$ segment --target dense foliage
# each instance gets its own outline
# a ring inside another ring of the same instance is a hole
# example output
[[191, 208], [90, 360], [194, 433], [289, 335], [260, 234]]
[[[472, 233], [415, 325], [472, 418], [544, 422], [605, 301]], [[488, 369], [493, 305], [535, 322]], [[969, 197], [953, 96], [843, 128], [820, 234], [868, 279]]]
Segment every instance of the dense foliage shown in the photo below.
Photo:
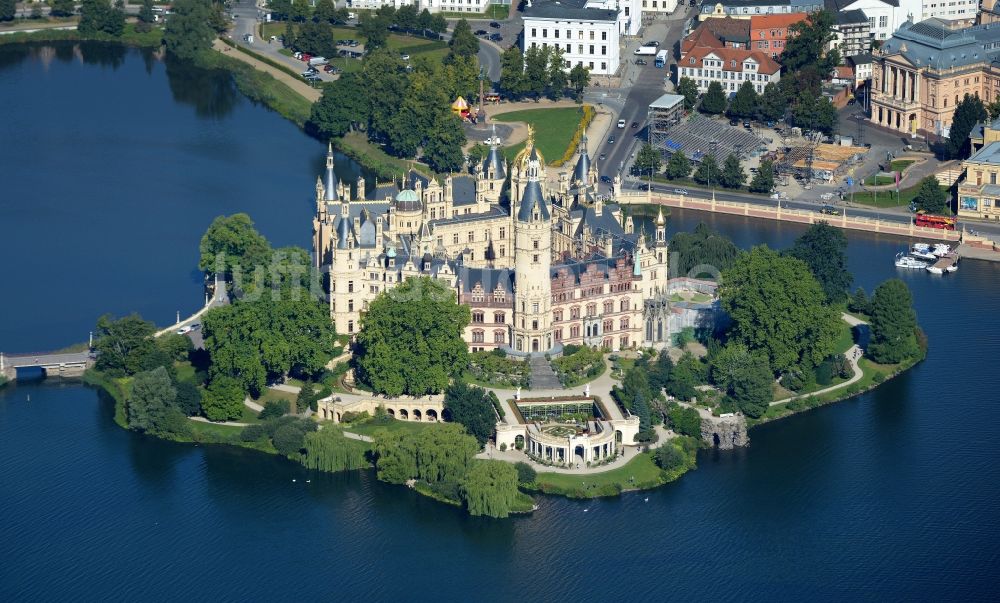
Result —
[[544, 95], [556, 99], [563, 96], [569, 87], [577, 97], [590, 84], [590, 71], [581, 65], [576, 65], [566, 74], [562, 50], [556, 46], [532, 46], [523, 54], [517, 44], [504, 51], [501, 57], [501, 73], [499, 81], [500, 90], [507, 96], [515, 100], [527, 96], [537, 99]]
[[690, 111], [696, 106], [699, 94], [697, 84], [690, 78], [685, 76], [680, 78], [676, 91], [677, 94], [684, 96], [684, 106], [685, 110]]
[[848, 241], [843, 231], [830, 225], [827, 221], [821, 221], [810, 226], [795, 242], [788, 254], [806, 263], [823, 290], [827, 302], [834, 303], [843, 301], [854, 277], [847, 269], [847, 261], [846, 252]]
[[762, 160], [757, 172], [754, 176], [749, 185], [750, 192], [761, 193], [770, 193], [775, 187], [773, 162], [769, 160]]
[[444, 391], [450, 378], [469, 364], [467, 346], [461, 336], [470, 319], [470, 312], [467, 306], [457, 304], [454, 293], [438, 281], [423, 277], [409, 279], [395, 289], [383, 293], [371, 303], [361, 322], [361, 329], [357, 336], [355, 362], [359, 380], [379, 393], [394, 397], [403, 394], [418, 396]]
[[495, 409], [495, 405], [498, 401], [494, 393], [473, 385], [469, 385], [461, 381], [455, 381], [445, 390], [444, 407], [444, 420], [455, 422], [464, 426], [469, 433], [475, 437], [480, 446], [484, 445], [493, 432], [497, 421]]
[[495, 349], [491, 351], [482, 351], [474, 352], [469, 355], [469, 373], [476, 380], [499, 386], [528, 387], [530, 379], [530, 365], [526, 362], [509, 358], [501, 349]]
[[912, 307], [912, 297], [906, 284], [901, 279], [889, 279], [876, 288], [871, 299], [871, 340], [867, 352], [875, 362], [887, 364], [894, 364], [917, 356], [920, 352], [917, 341], [917, 329], [916, 314]]
[[233, 377], [223, 375], [214, 377], [202, 396], [202, 410], [206, 418], [212, 421], [226, 421], [238, 419], [242, 416], [243, 406], [246, 394], [242, 384], [239, 380]]
[[467, 472], [474, 456], [481, 450], [475, 438], [467, 434], [462, 426], [455, 424], [445, 424], [413, 433], [409, 432], [380, 430], [375, 433], [373, 446], [378, 478], [383, 481], [400, 484], [412, 479], [419, 479], [429, 482], [460, 482]]
[[947, 208], [948, 195], [945, 189], [941, 187], [939, 182], [934, 175], [929, 175], [921, 180], [914, 202], [916, 209], [935, 214], [943, 213]]
[[155, 342], [152, 336], [155, 331], [153, 323], [144, 320], [136, 313], [116, 320], [110, 315], [101, 316], [97, 321], [94, 347], [98, 355], [96, 366], [99, 370], [106, 371], [114, 375], [132, 375], [144, 369], [147, 357], [155, 352]]
[[186, 418], [176, 405], [176, 390], [165, 368], [159, 367], [154, 370], [137, 374], [132, 381], [129, 395], [125, 405], [127, 424], [130, 429], [158, 435], [163, 434], [174, 434], [187, 431]]
[[952, 159], [963, 159], [968, 157], [971, 144], [968, 136], [977, 123], [988, 121], [989, 114], [983, 102], [978, 95], [972, 95], [967, 92], [955, 108], [949, 132], [948, 149]]
[[173, 2], [172, 13], [164, 28], [164, 42], [168, 51], [180, 58], [189, 60], [193, 59], [210, 48], [218, 30], [212, 26], [218, 23], [219, 13], [209, 0], [177, 0]]
[[811, 369], [832, 353], [839, 330], [838, 314], [825, 303], [823, 291], [805, 263], [795, 258], [781, 255], [765, 246], [758, 246], [738, 257], [732, 267], [724, 272], [719, 294], [722, 306], [732, 319], [730, 338], [746, 345], [751, 352], [761, 352], [766, 356], [772, 370], [781, 372], [794, 368]]
[[108, 0], [82, 0], [80, 10], [80, 21], [77, 29], [83, 35], [90, 35], [102, 33], [118, 37], [124, 32], [125, 22], [124, 3], [119, 0], [112, 5]]
[[567, 387], [574, 386], [598, 375], [604, 370], [603, 352], [598, 349], [593, 349], [586, 346], [566, 346], [562, 356], [553, 360], [551, 364], [563, 386]]
[[717, 81], [713, 80], [709, 85], [706, 92], [702, 98], [701, 104], [700, 108], [702, 112], [710, 114], [720, 114], [726, 109], [727, 101], [726, 96], [722, 89], [721, 84]]
[[713, 383], [729, 396], [739, 410], [750, 417], [757, 418], [764, 414], [773, 398], [773, 390], [774, 376], [766, 356], [762, 352], [752, 353], [744, 344], [737, 342], [730, 342], [713, 357], [711, 365], [711, 372]]
[[732, 99], [726, 112], [730, 117], [737, 118], [748, 118], [756, 116], [758, 111], [759, 97], [752, 82], [748, 79], [743, 82]]
[[677, 179], [683, 179], [688, 177], [691, 173], [692, 166], [690, 161], [682, 151], [679, 150], [672, 154], [667, 164], [665, 171], [667, 178], [672, 180]]
[[738, 248], [726, 237], [714, 231], [704, 223], [699, 223], [692, 232], [678, 232], [671, 238], [668, 248], [671, 253], [671, 261], [673, 273], [682, 276], [696, 277], [707, 274], [715, 277], [732, 266], [739, 253]]
[[515, 507], [518, 496], [518, 471], [511, 464], [497, 460], [474, 460], [461, 483], [461, 493], [469, 513], [474, 516], [487, 516], [499, 518], [508, 517]]
[[675, 405], [668, 411], [668, 416], [671, 427], [677, 433], [694, 437], [701, 438], [701, 420], [697, 409]]
[[304, 452], [301, 463], [308, 468], [331, 472], [360, 469], [368, 466], [367, 455], [368, 447], [367, 443], [348, 438], [336, 429], [327, 428], [313, 432], [305, 433], [303, 443]]

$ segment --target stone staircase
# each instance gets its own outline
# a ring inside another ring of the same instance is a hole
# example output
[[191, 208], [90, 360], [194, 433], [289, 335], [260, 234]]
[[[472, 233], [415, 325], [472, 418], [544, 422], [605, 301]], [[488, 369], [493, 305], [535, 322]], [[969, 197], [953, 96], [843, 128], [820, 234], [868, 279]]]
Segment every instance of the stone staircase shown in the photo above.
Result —
[[553, 370], [549, 361], [543, 356], [539, 355], [530, 357], [529, 364], [531, 369], [530, 382], [530, 388], [533, 390], [542, 390], [561, 389], [562, 386], [556, 374]]

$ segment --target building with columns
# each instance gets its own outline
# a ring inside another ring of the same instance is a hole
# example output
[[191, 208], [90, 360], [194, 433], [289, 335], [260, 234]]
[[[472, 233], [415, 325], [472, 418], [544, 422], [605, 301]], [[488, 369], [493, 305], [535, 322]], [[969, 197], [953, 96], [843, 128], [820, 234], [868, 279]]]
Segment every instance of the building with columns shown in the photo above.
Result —
[[931, 133], [940, 136], [948, 136], [955, 107], [966, 94], [977, 96], [989, 103], [1000, 95], [1000, 39], [1000, 27], [988, 24], [952, 30], [947, 22], [933, 18], [917, 23], [907, 22], [873, 55], [871, 113], [871, 122], [908, 134]]
[[316, 212], [313, 222], [314, 266], [325, 272], [330, 314], [338, 333], [353, 335], [359, 331], [361, 318], [371, 301], [408, 278], [426, 276], [444, 282], [472, 312], [464, 336], [472, 351], [502, 349], [514, 355], [558, 353], [564, 344], [592, 345], [614, 350], [641, 347], [664, 347], [670, 342], [670, 330], [643, 326], [662, 323], [669, 308], [665, 222], [658, 219], [653, 233], [638, 232], [610, 195], [598, 193], [599, 177], [583, 142], [574, 168], [548, 179], [546, 163], [530, 135], [525, 148], [509, 163], [496, 145], [467, 173], [433, 179], [412, 171], [403, 182], [378, 183], [370, 189], [361, 177], [354, 188], [336, 179], [332, 149], [328, 150], [325, 174], [316, 182]]

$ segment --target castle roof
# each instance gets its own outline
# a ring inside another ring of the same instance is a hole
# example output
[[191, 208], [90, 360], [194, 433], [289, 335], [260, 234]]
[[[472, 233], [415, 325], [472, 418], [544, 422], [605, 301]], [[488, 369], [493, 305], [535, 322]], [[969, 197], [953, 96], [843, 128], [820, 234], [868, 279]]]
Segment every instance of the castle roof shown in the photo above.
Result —
[[548, 209], [540, 183], [537, 178], [532, 178], [527, 183], [521, 197], [517, 218], [520, 221], [530, 221], [534, 210], [537, 207], [543, 220], [548, 220], [550, 217]]
[[585, 134], [581, 141], [581, 147], [580, 154], [573, 172], [573, 179], [582, 182], [586, 182], [591, 166], [591, 161], [587, 152], [587, 138]]

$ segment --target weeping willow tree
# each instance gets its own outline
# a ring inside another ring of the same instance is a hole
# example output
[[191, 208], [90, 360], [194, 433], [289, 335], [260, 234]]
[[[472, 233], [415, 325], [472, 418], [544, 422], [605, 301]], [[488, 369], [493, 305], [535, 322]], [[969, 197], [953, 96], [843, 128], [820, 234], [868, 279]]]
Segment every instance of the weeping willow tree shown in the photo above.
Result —
[[307, 468], [333, 472], [359, 469], [367, 467], [366, 453], [368, 448], [366, 443], [346, 438], [343, 434], [333, 429], [328, 428], [306, 434], [304, 442], [305, 454], [301, 461]]
[[461, 485], [461, 492], [469, 513], [474, 516], [485, 516], [505, 518], [514, 510], [518, 497], [518, 471], [513, 465], [497, 460], [475, 460], [469, 469]]

